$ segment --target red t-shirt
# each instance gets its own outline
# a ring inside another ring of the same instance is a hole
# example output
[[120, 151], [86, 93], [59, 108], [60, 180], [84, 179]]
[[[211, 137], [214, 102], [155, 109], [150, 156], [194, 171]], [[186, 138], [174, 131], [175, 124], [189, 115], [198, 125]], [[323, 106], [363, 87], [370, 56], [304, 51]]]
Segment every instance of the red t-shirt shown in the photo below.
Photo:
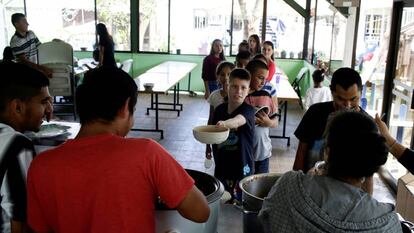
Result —
[[276, 67], [275, 62], [269, 59], [268, 64], [269, 73], [267, 79], [266, 77], [266, 81], [270, 82], [272, 80], [274, 73], [275, 75]]
[[216, 75], [216, 69], [218, 64], [222, 61], [221, 58], [217, 57], [214, 55], [208, 55], [208, 56], [204, 58], [203, 62], [202, 71], [202, 79], [205, 81], [212, 81], [217, 80]]
[[36, 231], [50, 231], [62, 233], [71, 232], [94, 232], [98, 233], [109, 232], [117, 233], [122, 232], [155, 232], [154, 203], [158, 195], [171, 208], [177, 207], [194, 184], [193, 180], [165, 149], [155, 142], [149, 139], [124, 138], [108, 134], [83, 138], [69, 141], [57, 148], [43, 153], [36, 157], [29, 168], [28, 181], [28, 224]]

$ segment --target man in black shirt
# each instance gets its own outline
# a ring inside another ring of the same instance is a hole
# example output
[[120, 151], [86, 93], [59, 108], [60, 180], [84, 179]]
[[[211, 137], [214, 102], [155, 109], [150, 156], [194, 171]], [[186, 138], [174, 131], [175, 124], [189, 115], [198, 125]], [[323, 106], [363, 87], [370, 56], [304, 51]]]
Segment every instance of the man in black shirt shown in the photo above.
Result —
[[[333, 101], [314, 104], [307, 110], [294, 134], [299, 139], [299, 143], [293, 168], [293, 170], [301, 170], [306, 172], [313, 167], [315, 162], [319, 160], [323, 160], [323, 148], [324, 132], [330, 115], [335, 112], [342, 109], [352, 109], [356, 111], [363, 111], [359, 105], [362, 89], [362, 83], [360, 75], [354, 70], [350, 68], [340, 68], [333, 73], [330, 87], [333, 98]], [[371, 178], [366, 179], [365, 187], [365, 191], [372, 194], [372, 190], [373, 186]]]

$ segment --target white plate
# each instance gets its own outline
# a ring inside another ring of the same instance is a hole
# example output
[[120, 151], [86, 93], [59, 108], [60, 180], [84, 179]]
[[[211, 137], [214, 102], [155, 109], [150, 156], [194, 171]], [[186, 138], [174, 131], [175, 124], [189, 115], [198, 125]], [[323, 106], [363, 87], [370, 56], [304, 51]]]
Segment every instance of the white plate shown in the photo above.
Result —
[[46, 125], [41, 125], [39, 132], [34, 133], [35, 137], [40, 138], [47, 138], [59, 136], [64, 134], [68, 132], [69, 126], [62, 125], [58, 124], [44, 124]]

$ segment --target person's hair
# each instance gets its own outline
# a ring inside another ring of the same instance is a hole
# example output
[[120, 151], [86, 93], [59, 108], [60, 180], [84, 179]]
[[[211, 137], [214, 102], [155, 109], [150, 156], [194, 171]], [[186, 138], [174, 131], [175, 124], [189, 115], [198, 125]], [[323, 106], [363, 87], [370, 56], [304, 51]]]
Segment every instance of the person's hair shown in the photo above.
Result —
[[49, 79], [41, 72], [24, 64], [18, 63], [0, 63], [0, 71], [2, 74], [2, 78], [0, 78], [0, 113], [4, 113], [5, 110], [8, 103], [14, 99], [18, 99], [23, 101], [27, 101], [40, 93], [42, 88], [49, 86]]
[[266, 57], [262, 54], [256, 54], [253, 58], [252, 60], [259, 60], [263, 62], [267, 65], [268, 65], [268, 62]]
[[[272, 42], [270, 41], [266, 41], [262, 43], [264, 44], [262, 45], [264, 48], [264, 45], [267, 45], [271, 47], [274, 52], [274, 46]], [[272, 52], [271, 59], [274, 60], [274, 55]]]
[[332, 92], [336, 91], [336, 87], [337, 85], [341, 86], [344, 90], [346, 90], [350, 87], [356, 84], [358, 88], [358, 90], [362, 91], [362, 83], [361, 78], [358, 72], [350, 68], [345, 67], [337, 69], [332, 76], [330, 88]]
[[15, 23], [19, 22], [21, 19], [26, 17], [24, 14], [20, 13], [14, 13], [13, 15], [12, 13], [11, 19], [12, 25], [15, 26]]
[[12, 48], [10, 46], [6, 46], [3, 51], [3, 61], [6, 62], [12, 61], [14, 58], [13, 51], [12, 53]]
[[237, 79], [249, 81], [251, 80], [251, 76], [249, 72], [245, 69], [241, 68], [234, 68], [231, 72], [229, 76], [229, 80], [231, 81], [235, 79]]
[[268, 66], [264, 62], [260, 60], [254, 59], [247, 64], [246, 69], [247, 70], [249, 71], [251, 75], [255, 74], [259, 69], [263, 69], [268, 70]]
[[359, 178], [372, 176], [379, 168], [382, 165], [386, 162], [388, 154], [388, 147], [386, 146], [384, 137], [379, 134], [377, 126], [371, 117], [364, 113], [349, 111], [340, 111], [336, 113], [328, 123], [325, 139], [326, 139], [326, 147], [328, 148], [327, 169], [327, 175], [336, 178]]
[[113, 40], [108, 31], [106, 25], [102, 23], [98, 23], [96, 26], [96, 33], [98, 34], [99, 38], [99, 45], [108, 44], [113, 44]]
[[325, 70], [323, 69], [318, 69], [313, 72], [312, 77], [314, 84], [318, 84], [322, 82], [324, 79]]
[[[255, 40], [256, 42], [256, 53], [261, 53], [261, 48], [260, 39], [258, 35], [257, 34], [253, 34], [249, 36], [249, 40], [251, 38]], [[250, 49], [249, 49], [252, 54], [252, 52], [251, 47]]]
[[250, 55], [251, 55], [249, 51], [241, 51], [237, 53], [236, 57], [236, 61], [240, 60], [241, 59], [250, 59]]
[[227, 67], [231, 69], [231, 70], [235, 68], [235, 65], [232, 63], [227, 61], [224, 61], [220, 62], [217, 66], [216, 71], [216, 75], [218, 75], [223, 69]]
[[[249, 51], [249, 43], [245, 40], [243, 40], [243, 41], [239, 43], [238, 48], [238, 52], [247, 51]], [[239, 50], [243, 47], [247, 48], [245, 49], [247, 50]]]
[[[215, 43], [221, 43], [223, 42], [219, 39], [215, 39], [215, 41], [214, 39], [211, 45], [210, 53], [208, 54], [213, 55], [214, 55], [214, 51], [213, 47]], [[219, 53], [219, 57], [221, 60], [225, 60], [224, 52], [224, 48], [220, 54]]]
[[91, 70], [86, 73], [82, 84], [76, 89], [76, 109], [80, 119], [80, 124], [87, 123], [103, 120], [103, 121], [112, 122], [116, 117], [118, 112], [123, 106], [128, 98], [129, 98], [128, 108], [131, 115], [134, 113], [134, 108], [137, 101], [137, 86], [129, 74], [118, 68], [112, 67], [99, 67], [101, 68]]

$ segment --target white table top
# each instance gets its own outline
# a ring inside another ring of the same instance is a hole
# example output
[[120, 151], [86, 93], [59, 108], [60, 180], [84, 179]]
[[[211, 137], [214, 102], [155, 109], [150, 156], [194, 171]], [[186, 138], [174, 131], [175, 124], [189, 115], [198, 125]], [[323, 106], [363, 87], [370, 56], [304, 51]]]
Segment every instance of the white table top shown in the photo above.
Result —
[[186, 73], [144, 73], [135, 78], [135, 83], [137, 84], [139, 93], [140, 92], [146, 92], [144, 86], [145, 83], [152, 83], [154, 84], [153, 88], [151, 92], [158, 93], [165, 93], [186, 76]]
[[272, 80], [277, 90], [277, 96], [278, 100], [282, 101], [297, 102], [299, 99], [299, 97], [293, 88], [289, 81], [287, 76], [283, 73], [279, 71], [279, 73], [276, 73], [273, 79], [276, 79], [279, 74], [280, 76], [279, 83], [274, 83], [276, 82]]
[[150, 69], [145, 73], [138, 76], [135, 80], [138, 87], [139, 92], [146, 92], [144, 87], [144, 83], [153, 83], [154, 85], [152, 92], [157, 93], [165, 93], [180, 81], [198, 65], [195, 63], [188, 62], [170, 61], [166, 61]]
[[146, 73], [177, 73], [181, 74], [184, 73], [186, 74], [192, 71], [197, 65], [196, 63], [187, 62], [173, 61], [166, 61], [146, 71]]

